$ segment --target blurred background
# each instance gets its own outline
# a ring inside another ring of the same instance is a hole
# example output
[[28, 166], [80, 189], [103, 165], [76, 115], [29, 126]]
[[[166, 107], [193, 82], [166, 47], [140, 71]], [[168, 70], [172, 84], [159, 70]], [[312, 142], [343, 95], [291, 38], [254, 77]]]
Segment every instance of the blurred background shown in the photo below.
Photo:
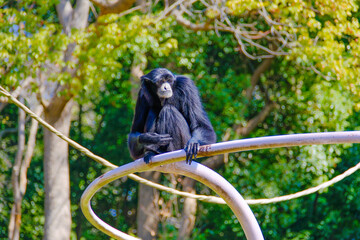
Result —
[[[351, 0], [338, 1], [328, 0], [272, 0], [179, 0], [150, 1], [144, 0], [32, 0], [12, 1], [0, 0], [0, 85], [61, 132], [116, 165], [122, 165], [131, 161], [127, 147], [127, 135], [130, 131], [137, 95], [140, 85], [139, 77], [156, 67], [165, 67], [177, 74], [185, 75], [193, 79], [199, 90], [203, 104], [216, 131], [218, 142], [244, 138], [296, 133], [359, 130], [359, 86], [360, 60], [359, 1]], [[91, 181], [108, 170], [44, 129], [0, 94], [0, 239], [110, 239], [86, 221], [79, 207], [81, 194]], [[106, 222], [122, 231], [149, 239], [246, 239], [235, 216], [227, 206], [200, 202], [144, 187], [129, 179], [123, 177], [96, 194], [92, 202], [94, 211]], [[203, 163], [219, 172], [247, 199], [268, 198], [293, 193], [321, 183], [343, 172], [359, 162], [360, 150], [358, 144], [295, 147], [243, 152], [202, 159]], [[266, 239], [358, 239], [360, 232], [359, 172], [323, 191], [295, 200], [272, 204], [251, 206]], [[165, 185], [199, 194], [214, 195], [208, 188], [182, 176], [150, 173], [147, 178]], [[149, 206], [145, 206], [137, 199], [149, 199]]]

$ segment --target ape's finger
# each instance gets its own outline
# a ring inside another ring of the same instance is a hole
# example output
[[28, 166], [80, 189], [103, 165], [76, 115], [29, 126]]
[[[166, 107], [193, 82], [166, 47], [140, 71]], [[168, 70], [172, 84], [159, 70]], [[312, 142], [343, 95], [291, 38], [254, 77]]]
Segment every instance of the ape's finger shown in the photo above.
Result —
[[186, 163], [188, 164], [190, 160], [191, 156], [187, 151], [186, 156]]
[[194, 159], [195, 161], [197, 156], [197, 152], [198, 146], [197, 148], [198, 143], [193, 143], [192, 146], [192, 153], [191, 160], [189, 164], [190, 166], [192, 162]]
[[161, 140], [164, 141], [172, 141], [173, 139], [173, 138], [169, 136], [170, 137], [162, 137]]
[[199, 144], [197, 143], [195, 143], [193, 148], [193, 152], [194, 158], [192, 159], [196, 160], [197, 158], [197, 156], [199, 148]]
[[190, 149], [191, 147], [190, 154], [190, 161], [188, 162], [189, 164], [190, 165], [192, 161], [192, 160], [196, 160], [199, 148], [199, 143], [194, 143], [190, 144]]
[[164, 137], [167, 138], [172, 136], [169, 134], [160, 134], [161, 137]]
[[144, 157], [144, 161], [147, 165], [149, 163], [151, 159], [151, 155], [145, 155]]
[[155, 153], [148, 151], [150, 152], [146, 152], [143, 158], [145, 163], [148, 164], [151, 160], [154, 155], [155, 157]]
[[194, 150], [194, 144], [191, 144], [190, 147], [189, 155], [189, 159], [188, 163], [190, 166], [194, 157], [194, 153], [193, 148]]
[[173, 139], [172, 137], [163, 137], [165, 138], [161, 138], [159, 141], [159, 144], [166, 144], [170, 143]]
[[188, 162], [191, 161], [191, 154], [192, 144], [187, 144], [186, 148], [185, 146], [186, 156], [186, 163], [190, 163]]

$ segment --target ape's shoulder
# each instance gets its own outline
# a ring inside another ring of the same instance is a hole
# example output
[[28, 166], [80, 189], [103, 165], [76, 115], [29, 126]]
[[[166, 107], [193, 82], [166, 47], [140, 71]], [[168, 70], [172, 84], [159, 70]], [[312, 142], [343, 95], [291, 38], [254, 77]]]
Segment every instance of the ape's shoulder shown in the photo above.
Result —
[[177, 75], [176, 78], [176, 84], [184, 86], [195, 87], [196, 89], [194, 82], [189, 78], [185, 76], [181, 75]]
[[177, 90], [187, 97], [191, 96], [192, 97], [196, 97], [199, 95], [198, 90], [193, 81], [189, 78], [185, 76], [179, 75], [177, 76], [176, 77], [175, 86], [175, 90]]

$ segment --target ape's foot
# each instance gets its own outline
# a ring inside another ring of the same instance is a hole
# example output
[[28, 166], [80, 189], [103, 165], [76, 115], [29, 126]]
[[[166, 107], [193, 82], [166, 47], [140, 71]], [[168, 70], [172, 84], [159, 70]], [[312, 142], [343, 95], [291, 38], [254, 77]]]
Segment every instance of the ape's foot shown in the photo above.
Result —
[[194, 140], [190, 139], [185, 147], [186, 157], [186, 163], [190, 165], [191, 165], [192, 160], [196, 160], [200, 145], [196, 140]]
[[148, 164], [149, 164], [149, 163], [153, 157], [153, 156], [157, 155], [153, 152], [149, 151], [145, 153], [143, 158], [145, 163]]

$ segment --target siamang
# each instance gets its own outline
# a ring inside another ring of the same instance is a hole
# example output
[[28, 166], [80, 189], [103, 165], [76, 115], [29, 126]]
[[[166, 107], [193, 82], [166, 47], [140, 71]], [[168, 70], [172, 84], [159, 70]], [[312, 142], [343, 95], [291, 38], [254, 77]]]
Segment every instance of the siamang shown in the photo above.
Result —
[[184, 76], [176, 75], [164, 68], [158, 68], [153, 70], [149, 73], [141, 77], [141, 88], [139, 92], [132, 126], [128, 141], [129, 150], [133, 159], [137, 159], [144, 156], [144, 162], [149, 163], [154, 155], [185, 148], [186, 154], [186, 163], [191, 164], [192, 160], [196, 158], [200, 145], [206, 145], [216, 142], [216, 135], [206, 113], [203, 108], [200, 99], [198, 91], [192, 80]]

